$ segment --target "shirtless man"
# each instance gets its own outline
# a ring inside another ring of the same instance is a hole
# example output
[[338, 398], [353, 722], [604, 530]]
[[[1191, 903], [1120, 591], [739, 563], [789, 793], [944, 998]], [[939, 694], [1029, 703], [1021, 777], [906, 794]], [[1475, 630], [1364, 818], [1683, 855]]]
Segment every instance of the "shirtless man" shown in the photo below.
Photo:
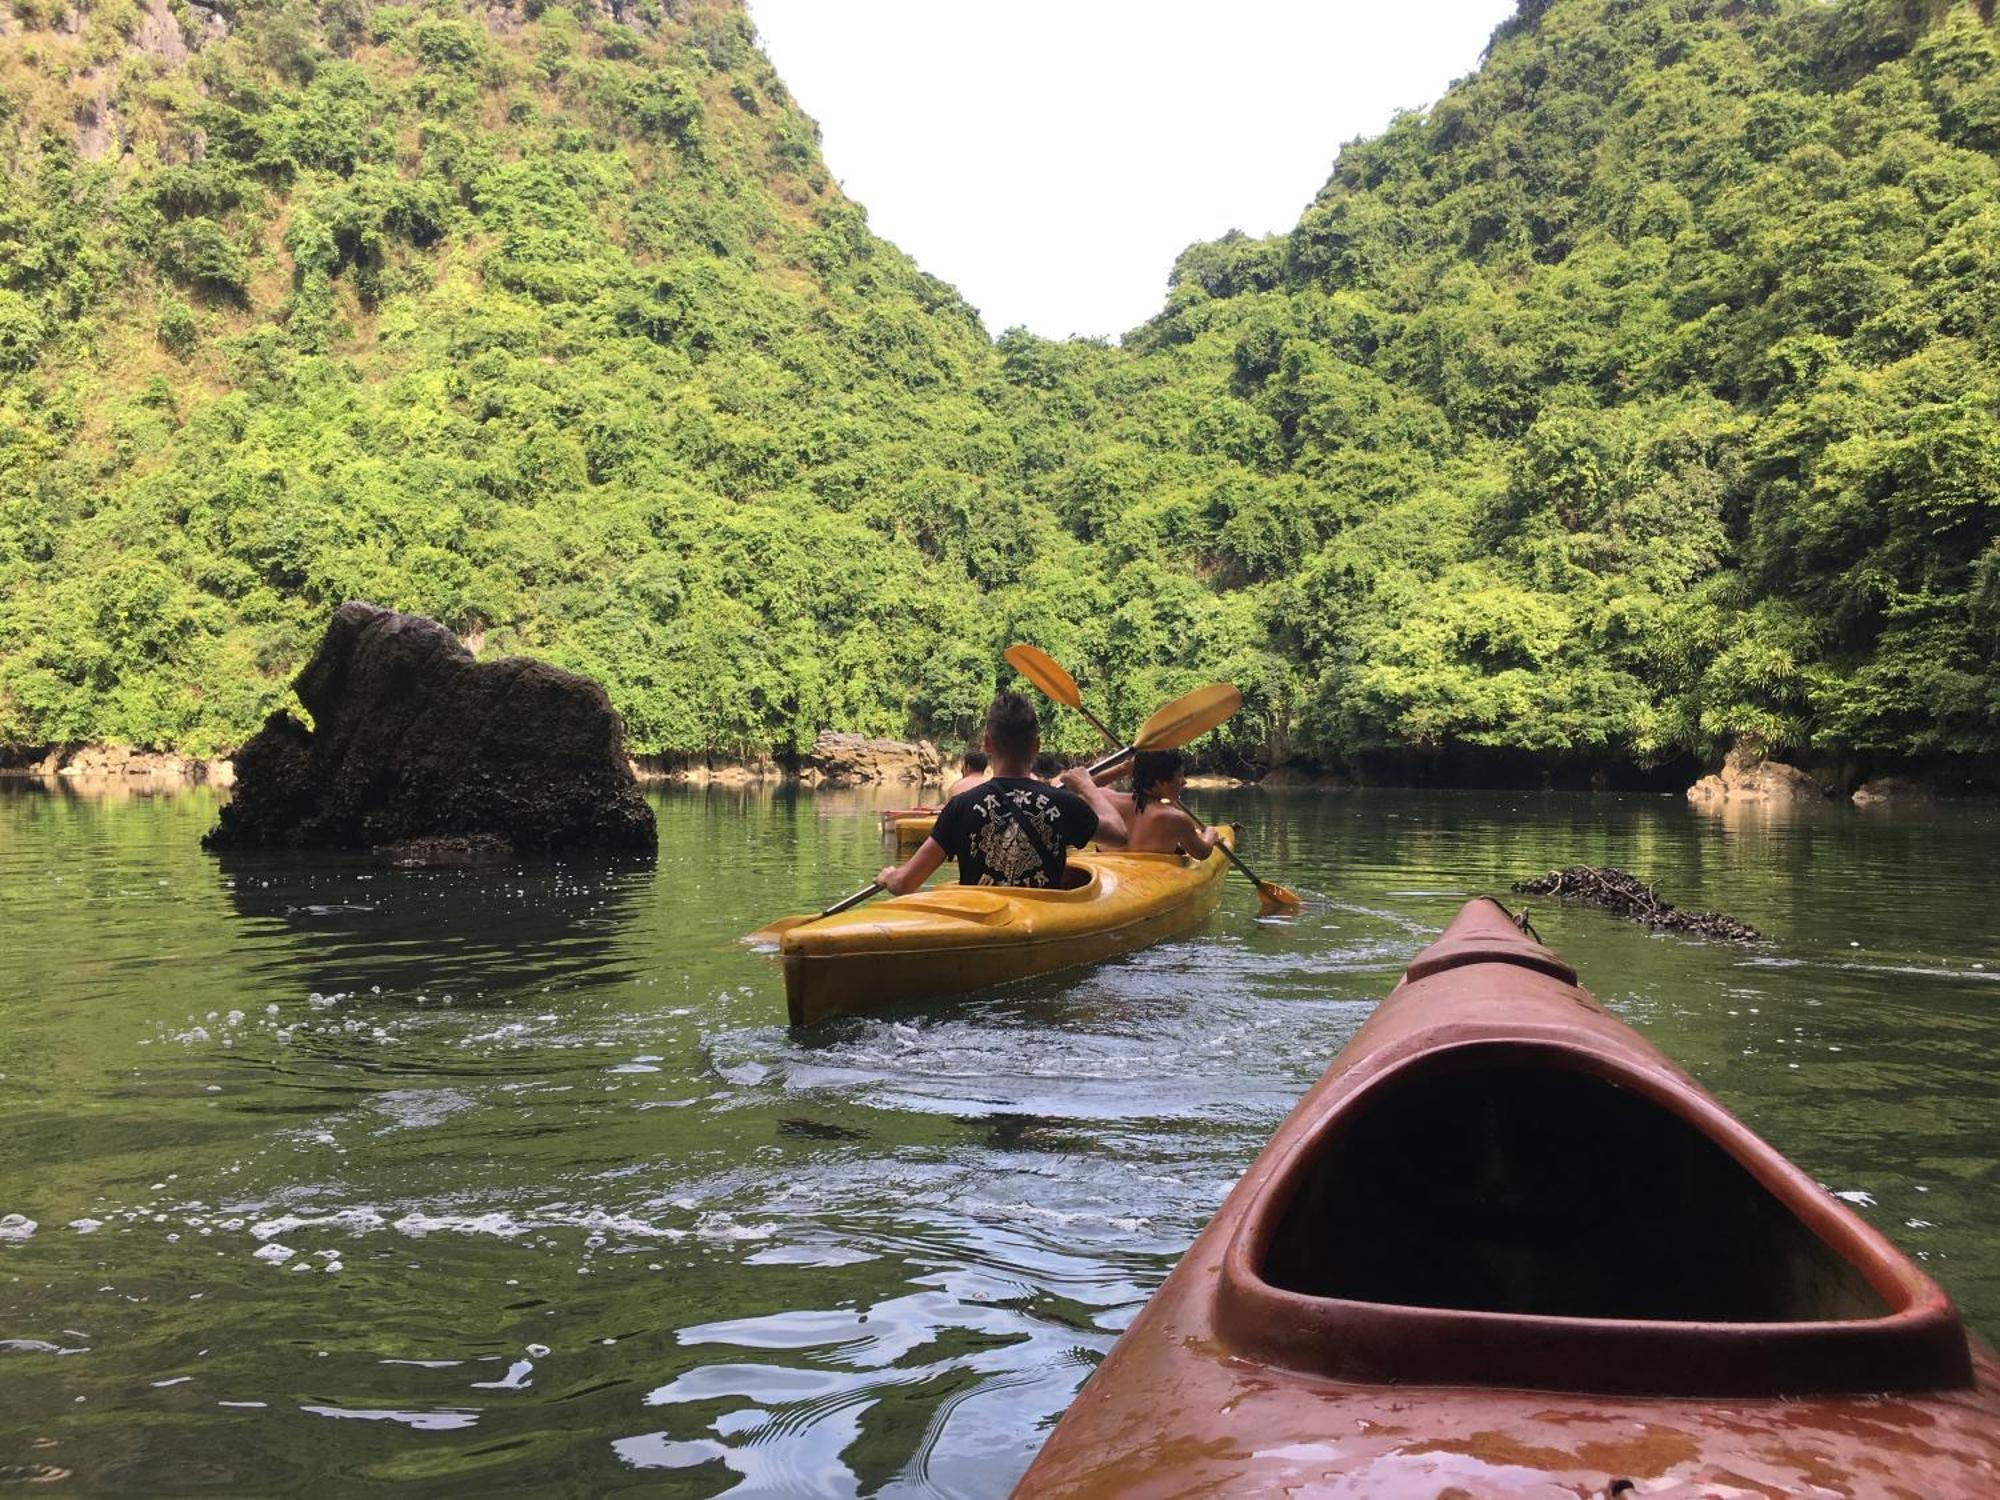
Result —
[[876, 882], [893, 895], [918, 890], [948, 857], [958, 860], [960, 884], [1056, 888], [1065, 885], [1068, 849], [1082, 847], [1094, 837], [1122, 840], [1126, 834], [1126, 821], [1110, 796], [1081, 767], [1064, 773], [1061, 786], [1052, 786], [1033, 777], [1033, 765], [1040, 743], [1034, 707], [1018, 694], [1004, 691], [995, 698], [986, 718], [984, 744], [992, 773], [990, 778], [952, 797], [938, 816], [933, 832], [905, 863], [883, 868]]
[[946, 801], [971, 788], [981, 784], [990, 778], [989, 758], [985, 750], [971, 749], [964, 754], [961, 761], [961, 773], [947, 790]]
[[[1221, 835], [1213, 828], [1202, 829], [1178, 804], [1186, 785], [1185, 759], [1179, 750], [1139, 751], [1132, 763], [1132, 791], [1106, 793], [1124, 816], [1126, 835], [1120, 847], [1133, 852], [1183, 852], [1196, 858], [1205, 856], [1219, 841]], [[1108, 846], [1112, 843], [1100, 831], [1099, 842]]]

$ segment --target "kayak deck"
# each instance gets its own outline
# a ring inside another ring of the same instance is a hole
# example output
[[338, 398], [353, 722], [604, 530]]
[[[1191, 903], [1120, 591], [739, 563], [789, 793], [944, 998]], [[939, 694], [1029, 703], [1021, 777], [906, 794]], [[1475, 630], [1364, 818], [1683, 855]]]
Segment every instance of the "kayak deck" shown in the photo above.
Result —
[[1336, 1493], [1343, 1495], [2000, 1495], [2000, 1368], [1924, 1272], [1590, 999], [1560, 957], [1520, 936], [1493, 903], [1469, 904], [1307, 1094], [1075, 1401], [1016, 1492], [1035, 1496]]
[[834, 1014], [863, 1012], [915, 999], [961, 993], [1125, 954], [1198, 926], [1219, 903], [1226, 860], [1216, 852], [1197, 862], [1178, 855], [1095, 851], [1071, 855], [1069, 866], [1083, 877], [1080, 885], [1051, 890], [942, 884], [842, 913], [787, 932], [779, 942], [791, 1024], [808, 1025]]

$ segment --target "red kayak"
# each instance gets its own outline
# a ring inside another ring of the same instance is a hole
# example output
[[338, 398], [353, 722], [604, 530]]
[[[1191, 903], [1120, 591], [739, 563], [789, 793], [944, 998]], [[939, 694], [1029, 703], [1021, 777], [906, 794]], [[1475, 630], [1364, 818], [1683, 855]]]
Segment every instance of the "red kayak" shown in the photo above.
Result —
[[1581, 990], [1568, 963], [1519, 932], [1495, 902], [1465, 906], [1300, 1103], [1082, 1391], [1020, 1483], [1017, 1496], [1324, 1495], [1394, 1497], [2000, 1497], [2000, 1366], [1926, 1274]]

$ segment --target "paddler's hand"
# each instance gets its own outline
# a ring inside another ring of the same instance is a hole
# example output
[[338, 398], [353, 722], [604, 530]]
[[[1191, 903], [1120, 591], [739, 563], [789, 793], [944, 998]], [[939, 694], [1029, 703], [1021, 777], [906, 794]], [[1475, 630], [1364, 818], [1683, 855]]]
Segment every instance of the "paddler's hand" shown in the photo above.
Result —
[[1082, 796], [1088, 796], [1089, 792], [1096, 789], [1099, 784], [1085, 767], [1071, 767], [1062, 772], [1058, 783]]
[[877, 875], [875, 883], [890, 895], [903, 895], [919, 890], [948, 857], [934, 837], [928, 837], [903, 864], [884, 867]]

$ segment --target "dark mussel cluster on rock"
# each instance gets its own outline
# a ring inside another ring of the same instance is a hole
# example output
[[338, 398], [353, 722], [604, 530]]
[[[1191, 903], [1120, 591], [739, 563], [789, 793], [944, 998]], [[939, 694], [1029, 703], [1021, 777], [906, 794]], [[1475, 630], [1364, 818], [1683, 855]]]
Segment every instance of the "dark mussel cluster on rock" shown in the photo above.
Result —
[[1513, 883], [1513, 891], [1535, 895], [1552, 895], [1584, 902], [1656, 928], [1689, 932], [1726, 941], [1760, 942], [1764, 935], [1748, 923], [1722, 913], [1683, 911], [1661, 897], [1656, 889], [1629, 872], [1613, 868], [1575, 866], [1550, 871], [1541, 876]]

